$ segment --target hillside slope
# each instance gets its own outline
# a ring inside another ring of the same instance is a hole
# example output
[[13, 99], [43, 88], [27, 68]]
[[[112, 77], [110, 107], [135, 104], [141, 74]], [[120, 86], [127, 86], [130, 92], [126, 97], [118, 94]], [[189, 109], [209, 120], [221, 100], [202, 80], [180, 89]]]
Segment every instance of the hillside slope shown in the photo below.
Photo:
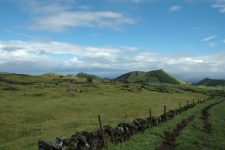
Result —
[[225, 80], [219, 79], [214, 79], [206, 78], [197, 83], [197, 85], [212, 86], [225, 86]]
[[155, 82], [164, 83], [179, 84], [180, 82], [176, 79], [164, 71], [162, 70], [153, 70], [155, 71], [144, 72], [140, 71], [136, 71], [127, 73], [120, 76], [113, 80], [123, 82]]

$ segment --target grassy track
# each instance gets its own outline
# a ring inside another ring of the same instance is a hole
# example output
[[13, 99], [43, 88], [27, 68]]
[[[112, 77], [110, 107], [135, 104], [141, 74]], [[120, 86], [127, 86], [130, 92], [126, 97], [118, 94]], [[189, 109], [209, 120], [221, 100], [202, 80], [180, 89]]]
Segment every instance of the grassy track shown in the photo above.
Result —
[[225, 102], [222, 103], [214, 106], [209, 109], [209, 122], [211, 126], [211, 131], [210, 133], [205, 130], [204, 125], [205, 127], [204, 122], [202, 119], [202, 114], [200, 113], [196, 116], [194, 120], [189, 124], [187, 128], [185, 128], [177, 139], [177, 145], [178, 145], [177, 149], [184, 150], [196, 149], [213, 150], [223, 150], [225, 147], [225, 130], [224, 126], [225, 122], [225, 109], [224, 111], [225, 106]]
[[168, 131], [164, 133], [164, 139], [160, 146], [159, 145], [158, 150], [173, 150], [177, 147], [176, 146], [175, 142], [177, 137], [184, 128], [186, 128], [187, 125], [194, 119], [194, 115], [193, 115], [189, 117], [177, 124], [176, 126], [172, 131], [168, 132]]

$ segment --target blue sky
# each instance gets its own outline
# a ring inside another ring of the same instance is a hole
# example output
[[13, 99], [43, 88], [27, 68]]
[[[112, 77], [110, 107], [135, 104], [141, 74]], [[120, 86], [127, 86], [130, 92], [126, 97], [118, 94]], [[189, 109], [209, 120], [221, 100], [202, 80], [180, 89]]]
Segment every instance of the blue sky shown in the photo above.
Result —
[[42, 73], [46, 72], [69, 73], [76, 73], [82, 71], [97, 74], [103, 76], [111, 76], [134, 70], [141, 70], [146, 71], [154, 69], [163, 69], [174, 75], [178, 76], [185, 79], [194, 79], [206, 77], [217, 78], [225, 78], [225, 0], [50, 0], [0, 0], [0, 71], [24, 73]]

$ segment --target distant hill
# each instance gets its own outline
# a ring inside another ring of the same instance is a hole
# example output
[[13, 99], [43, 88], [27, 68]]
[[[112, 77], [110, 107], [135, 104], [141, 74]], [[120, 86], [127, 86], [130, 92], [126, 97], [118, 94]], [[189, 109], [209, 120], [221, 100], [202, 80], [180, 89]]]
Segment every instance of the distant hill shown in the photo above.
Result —
[[76, 76], [76, 77], [81, 78], [83, 78], [90, 81], [91, 80], [95, 81], [96, 82], [109, 82], [110, 80], [106, 78], [102, 78], [98, 76], [94, 75], [81, 72], [82, 73], [78, 73]]
[[59, 78], [61, 78], [65, 76], [60, 74], [49, 72], [51, 73], [46, 73], [40, 76], [46, 77]]
[[153, 71], [146, 72], [140, 71], [136, 71], [127, 73], [120, 76], [114, 79], [115, 81], [124, 82], [151, 82], [168, 83], [174, 84], [178, 84], [182, 83], [173, 77], [169, 75], [169, 74], [162, 70], [155, 70]]
[[61, 74], [53, 73], [47, 73], [40, 75], [34, 75], [10, 73], [1, 73], [0, 71], [0, 85], [2, 81], [2, 83], [5, 83], [19, 85], [27, 85], [39, 83], [54, 83], [52, 84], [65, 82], [76, 83], [81, 83], [90, 82], [90, 81], [94, 83], [101, 82], [107, 82], [111, 81], [108, 79], [104, 79], [94, 75], [84, 73], [80, 73], [76, 75], [72, 74], [65, 75]]
[[219, 79], [214, 79], [206, 78], [197, 83], [197, 85], [212, 86], [225, 86], [225, 80]]
[[78, 73], [76, 76], [76, 77], [85, 78], [90, 78], [94, 79], [101, 78], [94, 75], [81, 72], [82, 73]]

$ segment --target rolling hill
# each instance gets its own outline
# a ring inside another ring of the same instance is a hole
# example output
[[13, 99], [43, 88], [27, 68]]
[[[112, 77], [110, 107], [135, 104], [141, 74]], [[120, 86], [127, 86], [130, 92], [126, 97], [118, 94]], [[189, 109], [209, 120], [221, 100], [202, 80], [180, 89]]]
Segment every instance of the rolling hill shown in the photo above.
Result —
[[225, 86], [225, 80], [219, 79], [214, 79], [206, 78], [197, 83], [197, 85], [212, 86]]
[[162, 70], [155, 70], [153, 71], [146, 72], [140, 71], [136, 71], [127, 73], [120, 76], [114, 79], [115, 81], [124, 82], [150, 82], [167, 83], [176, 84], [180, 84], [180, 81], [179, 81], [164, 71]]

